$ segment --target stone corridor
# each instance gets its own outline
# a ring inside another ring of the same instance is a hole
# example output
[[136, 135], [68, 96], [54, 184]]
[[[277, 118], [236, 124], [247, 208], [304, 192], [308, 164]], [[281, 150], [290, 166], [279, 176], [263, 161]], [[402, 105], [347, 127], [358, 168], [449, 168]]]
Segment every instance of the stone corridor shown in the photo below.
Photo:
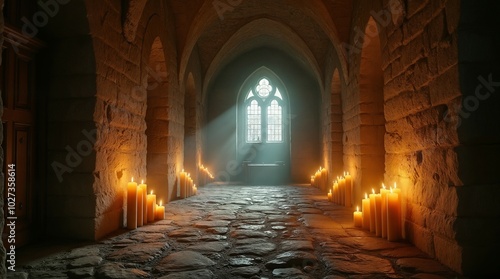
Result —
[[166, 208], [167, 219], [105, 239], [97, 243], [51, 255], [31, 262], [18, 269], [16, 273], [8, 273], [8, 278], [158, 278], [164, 279], [245, 278], [434, 278], [457, 278], [456, 274], [409, 244], [389, 242], [352, 226], [352, 212], [328, 202], [318, 189], [303, 185], [289, 186], [244, 186], [210, 185], [200, 188], [197, 196], [169, 203]]

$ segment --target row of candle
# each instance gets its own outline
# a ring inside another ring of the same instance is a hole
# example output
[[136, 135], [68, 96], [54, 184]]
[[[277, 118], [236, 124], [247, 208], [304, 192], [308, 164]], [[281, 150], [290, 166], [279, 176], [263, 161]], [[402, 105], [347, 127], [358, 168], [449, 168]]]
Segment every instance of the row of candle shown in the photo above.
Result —
[[396, 241], [401, 239], [402, 232], [401, 219], [401, 189], [398, 189], [395, 182], [393, 187], [388, 190], [383, 183], [380, 193], [376, 194], [374, 189], [372, 189], [372, 194], [369, 195], [365, 194], [365, 199], [362, 199], [362, 212], [359, 212], [359, 206], [353, 214], [354, 222], [355, 227], [359, 227], [370, 231], [380, 237], [386, 238], [390, 241]]
[[179, 179], [180, 187], [180, 198], [186, 198], [197, 194], [197, 188], [192, 178], [191, 177], [190, 173], [185, 172], [183, 168], [180, 174], [180, 181]]
[[352, 178], [349, 172], [344, 172], [344, 176], [337, 177], [337, 180], [333, 182], [332, 188], [329, 190], [328, 197], [329, 201], [333, 202], [337, 204], [346, 206], [351, 208], [352, 204], [352, 191], [353, 187], [352, 182]]
[[214, 179], [214, 177], [208, 169], [203, 165], [202, 164], [199, 168], [200, 171], [199, 174], [200, 175], [199, 180], [200, 185], [205, 185], [213, 181]]
[[165, 208], [162, 204], [161, 199], [159, 205], [156, 204], [156, 195], [153, 194], [152, 190], [150, 194], [147, 194], [147, 185], [143, 181], [138, 185], [132, 180], [128, 183], [127, 188], [127, 229], [135, 229], [155, 220], [161, 220], [165, 219]]
[[329, 188], [327, 187], [328, 181], [328, 172], [326, 168], [322, 168], [320, 165], [320, 167], [311, 178], [311, 186], [313, 186], [323, 190]]

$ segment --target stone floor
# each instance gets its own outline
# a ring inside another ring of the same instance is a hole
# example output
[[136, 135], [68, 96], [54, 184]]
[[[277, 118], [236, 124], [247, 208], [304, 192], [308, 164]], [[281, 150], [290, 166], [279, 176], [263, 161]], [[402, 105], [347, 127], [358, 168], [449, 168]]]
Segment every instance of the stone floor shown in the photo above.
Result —
[[167, 219], [131, 231], [127, 231], [99, 242], [47, 256], [27, 263], [15, 273], [9, 273], [8, 278], [158, 278], [167, 279], [244, 278], [457, 278], [456, 274], [409, 244], [389, 242], [352, 226], [352, 212], [329, 202], [317, 189], [306, 186], [243, 186], [212, 185], [200, 188], [197, 196], [167, 204]]

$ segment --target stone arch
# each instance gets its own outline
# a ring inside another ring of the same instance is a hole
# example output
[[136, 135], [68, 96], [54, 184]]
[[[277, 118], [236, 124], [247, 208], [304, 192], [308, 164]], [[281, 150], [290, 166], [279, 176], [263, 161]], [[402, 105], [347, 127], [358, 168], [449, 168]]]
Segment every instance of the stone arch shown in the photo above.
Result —
[[354, 188], [354, 200], [361, 200], [365, 192], [369, 193], [373, 187], [378, 187], [384, 178], [385, 166], [385, 149], [384, 144], [385, 128], [384, 105], [384, 80], [382, 66], [382, 55], [379, 34], [379, 28], [373, 17], [370, 17], [366, 25], [364, 34], [365, 34], [361, 51], [359, 76], [358, 80], [359, 92], [358, 106], [359, 132], [359, 140], [356, 152], [359, 159], [356, 171], [358, 172], [356, 176]]
[[204, 84], [204, 93], [209, 86], [212, 79], [223, 66], [236, 57], [250, 50], [264, 45], [274, 47], [287, 53], [301, 61], [315, 76], [320, 84], [321, 76], [320, 74], [321, 70], [313, 54], [305, 42], [289, 27], [277, 21], [265, 18], [261, 18], [250, 22], [242, 27], [236, 32], [231, 37], [224, 45], [217, 54], [208, 68]]
[[198, 125], [197, 121], [198, 117], [197, 112], [197, 90], [193, 74], [191, 71], [188, 75], [185, 86], [184, 105], [184, 169], [191, 174], [191, 177], [196, 183], [197, 179], [197, 172], [200, 161], [198, 157]]
[[146, 181], [148, 185], [148, 191], [153, 190], [157, 193], [157, 199], [161, 199], [165, 203], [169, 201], [175, 196], [173, 193], [173, 185], [171, 177], [170, 168], [172, 164], [170, 155], [171, 147], [169, 143], [170, 127], [170, 113], [169, 106], [171, 101], [169, 98], [169, 88], [168, 71], [166, 59], [167, 55], [164, 47], [166, 41], [165, 34], [160, 32], [157, 26], [161, 26], [162, 22], [160, 16], [153, 14], [147, 21], [142, 48], [141, 62], [140, 64], [141, 70], [140, 74], [141, 78], [140, 86], [142, 94], [142, 100], [144, 104], [144, 131], [146, 138]]
[[135, 40], [138, 27], [141, 18], [146, 5], [147, 1], [141, 0], [128, 0], [126, 1], [122, 1], [123, 5], [122, 6], [122, 16], [124, 17], [123, 24], [123, 32], [124, 36], [128, 42], [132, 42]]
[[[345, 76], [345, 80], [347, 80], [348, 67], [347, 66], [347, 56], [345, 51], [341, 46], [341, 41], [339, 38], [339, 32], [334, 21], [327, 11], [328, 10], [322, 0], [307, 1], [309, 2], [297, 1], [294, 3], [289, 3], [300, 5], [303, 10], [305, 15], [315, 19], [317, 23], [321, 26], [339, 55], [339, 62]], [[195, 20], [187, 33], [186, 40], [182, 53], [179, 59], [180, 79], [181, 81], [186, 73], [186, 69], [191, 55], [195, 48], [198, 39], [205, 30], [205, 28], [215, 21], [220, 20], [217, 9], [214, 8], [214, 3], [210, 1], [205, 1], [200, 8]], [[349, 6], [351, 2], [347, 1], [345, 3], [341, 3], [341, 6]], [[261, 32], [267, 30], [264, 28], [258, 31]], [[238, 7], [242, 2], [236, 2]]]
[[331, 159], [329, 168], [331, 175], [329, 176], [333, 179], [335, 175], [339, 175], [344, 171], [343, 164], [343, 153], [342, 138], [343, 132], [342, 113], [343, 115], [341, 98], [342, 90], [342, 81], [340, 71], [337, 67], [334, 72], [332, 78], [330, 88], [331, 92], [330, 109], [330, 115], [329, 119], [330, 123], [330, 150], [329, 155]]

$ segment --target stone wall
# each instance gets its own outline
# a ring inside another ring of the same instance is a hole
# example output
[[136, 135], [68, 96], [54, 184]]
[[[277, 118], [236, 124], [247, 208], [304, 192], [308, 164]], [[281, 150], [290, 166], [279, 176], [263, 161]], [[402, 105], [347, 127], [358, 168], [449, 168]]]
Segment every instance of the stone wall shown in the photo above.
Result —
[[[153, 162], [158, 165], [163, 166], [167, 181], [154, 180], [148, 186], [148, 190], [154, 190], [160, 199], [166, 201], [172, 199], [177, 175], [182, 168], [183, 152], [183, 95], [178, 93], [179, 89], [177, 78], [177, 60], [174, 33], [172, 24], [168, 24], [168, 9], [164, 4], [154, 1], [148, 1], [140, 18], [133, 43], [127, 42], [122, 33], [122, 9], [120, 2], [111, 1], [88, 2], [89, 19], [96, 57], [96, 91], [97, 101], [94, 117], [98, 133], [95, 148], [97, 152], [93, 186], [96, 196], [96, 213], [95, 238], [99, 238], [125, 224], [123, 217], [125, 210], [125, 185], [134, 176], [137, 180], [146, 178], [147, 164]], [[146, 129], [152, 130], [152, 135], [160, 137], [163, 148], [147, 144]], [[147, 161], [147, 153], [150, 147], [154, 150], [167, 150], [152, 161]], [[155, 120], [146, 122], [148, 105], [156, 115]], [[152, 44], [158, 37], [160, 45]]]
[[[462, 270], [461, 246], [457, 243], [455, 225], [457, 217], [458, 198], [456, 188], [462, 185], [458, 175], [458, 161], [455, 149], [458, 145], [457, 128], [444, 120], [447, 109], [453, 107], [461, 98], [458, 75], [457, 31], [459, 4], [457, 0], [441, 1], [374, 1], [355, 1], [350, 41], [344, 45], [349, 70], [348, 79], [342, 87], [342, 93], [344, 160], [345, 168], [353, 174], [356, 185], [354, 203], [359, 202], [364, 192], [372, 188], [378, 189], [382, 181], [391, 185], [395, 182], [402, 188], [403, 200], [404, 237], [424, 251], [457, 271]], [[370, 86], [370, 91], [364, 92], [363, 86], [368, 83], [377, 84], [369, 79], [374, 76], [373, 69], [374, 61], [365, 62], [364, 52], [370, 51], [370, 43], [380, 40], [379, 52], [370, 53], [370, 57], [380, 56], [383, 84], [383, 99], [376, 100], [375, 86]], [[376, 164], [384, 167], [376, 173], [367, 173]], [[342, 67], [336, 63], [327, 74], [333, 76], [333, 69]], [[371, 26], [370, 21], [376, 23], [376, 29]], [[456, 112], [451, 111], [449, 116], [456, 116]]]
[[[70, 159], [71, 169], [64, 173], [60, 182], [56, 172], [49, 170], [47, 198], [48, 202], [47, 221], [48, 235], [87, 239], [98, 239], [126, 225], [126, 184], [133, 176], [136, 181], [150, 177], [149, 190], [154, 190], [164, 202], [177, 197], [177, 176], [183, 167], [184, 115], [184, 95], [179, 86], [175, 35], [173, 20], [164, 2], [150, 1], [142, 7], [142, 12], [131, 12], [118, 1], [74, 1], [62, 9], [45, 31], [49, 39], [53, 64], [51, 74], [48, 123], [48, 157], [50, 162], [64, 162]], [[129, 20], [138, 24], [124, 36], [123, 19], [128, 16], [139, 17]], [[80, 160], [76, 161], [69, 149], [87, 148]], [[67, 32], [56, 26], [73, 26]], [[163, 173], [163, 177], [153, 177], [155, 173]]]
[[46, 95], [47, 117], [46, 131], [47, 143], [46, 149], [47, 205], [47, 234], [53, 236], [70, 236], [74, 238], [84, 238], [93, 239], [95, 234], [94, 229], [96, 210], [96, 197], [93, 187], [96, 152], [93, 147], [96, 135], [96, 127], [92, 117], [96, 103], [95, 99], [96, 87], [94, 50], [87, 20], [87, 11], [85, 5], [82, 1], [73, 1], [61, 7], [58, 12], [41, 31], [47, 42], [47, 55], [51, 59], [45, 59], [48, 82]]

